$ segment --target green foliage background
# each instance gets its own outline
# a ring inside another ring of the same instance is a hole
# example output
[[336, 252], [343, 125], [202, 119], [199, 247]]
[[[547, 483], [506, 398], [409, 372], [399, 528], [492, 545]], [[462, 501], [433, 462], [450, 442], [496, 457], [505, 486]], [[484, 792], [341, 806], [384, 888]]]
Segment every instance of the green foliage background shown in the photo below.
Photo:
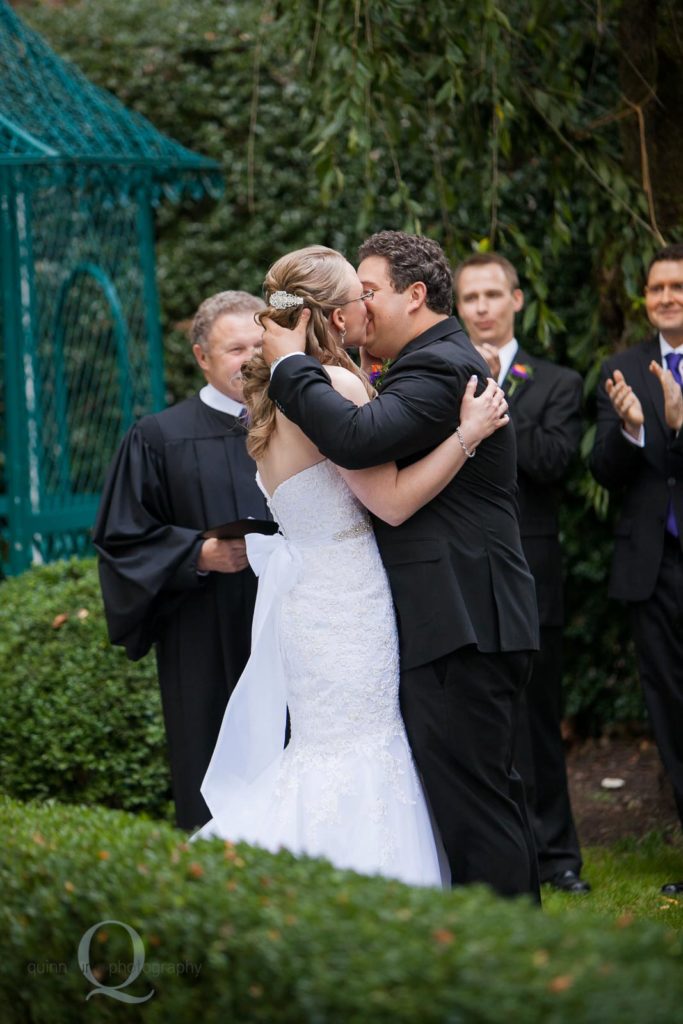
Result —
[[[440, 240], [454, 262], [474, 249], [498, 248], [518, 265], [528, 297], [518, 332], [527, 348], [574, 366], [585, 375], [588, 423], [599, 362], [615, 346], [647, 332], [639, 301], [644, 263], [662, 239], [637, 173], [625, 159], [624, 123], [636, 121], [623, 97], [624, 13], [632, 0], [605, 0], [596, 7], [583, 0], [486, 0], [476, 5], [439, 0], [418, 6], [410, 0], [262, 0], [163, 0], [84, 0], [64, 3], [30, 0], [20, 12], [62, 54], [77, 63], [89, 77], [183, 143], [223, 162], [226, 192], [218, 202], [160, 207], [158, 215], [160, 288], [166, 340], [168, 397], [175, 401], [197, 386], [185, 334], [175, 326], [189, 319], [202, 296], [233, 286], [258, 291], [267, 266], [284, 251], [315, 241], [353, 253], [365, 234], [388, 227], [420, 231]], [[643, 717], [624, 610], [608, 604], [605, 593], [611, 530], [604, 497], [580, 462], [569, 484], [562, 520], [568, 567], [568, 707], [586, 730]], [[667, 2], [658, 8], [662, 37], [678, 15]], [[669, 240], [681, 224], [668, 222]], [[592, 442], [588, 428], [583, 453]]]

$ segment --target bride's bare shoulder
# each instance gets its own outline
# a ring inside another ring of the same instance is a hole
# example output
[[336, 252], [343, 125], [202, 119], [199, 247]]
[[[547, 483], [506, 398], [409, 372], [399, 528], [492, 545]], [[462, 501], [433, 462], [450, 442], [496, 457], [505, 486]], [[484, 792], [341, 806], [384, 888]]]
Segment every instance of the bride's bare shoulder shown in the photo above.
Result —
[[345, 367], [325, 365], [324, 368], [328, 374], [335, 390], [350, 400], [358, 404], [363, 404], [370, 399], [361, 380], [353, 373]]

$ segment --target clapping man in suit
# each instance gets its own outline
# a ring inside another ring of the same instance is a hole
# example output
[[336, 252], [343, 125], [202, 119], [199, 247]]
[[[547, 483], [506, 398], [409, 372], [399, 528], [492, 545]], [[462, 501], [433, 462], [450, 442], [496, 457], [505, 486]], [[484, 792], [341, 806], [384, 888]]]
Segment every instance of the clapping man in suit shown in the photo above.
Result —
[[[538, 633], [533, 582], [521, 549], [514, 499], [516, 463], [514, 433], [506, 426], [481, 443], [454, 481], [401, 526], [392, 527], [374, 518], [376, 537], [392, 590], [399, 628], [401, 663], [400, 701], [409, 738], [447, 854], [454, 884], [486, 882], [503, 895], [527, 893], [538, 898], [537, 866], [522, 785], [512, 766], [513, 732], [520, 692], [526, 682]], [[268, 323], [262, 353], [271, 364], [270, 396], [280, 410], [303, 430], [332, 462], [353, 469], [395, 461], [400, 467], [416, 460], [457, 429], [460, 401], [472, 374], [484, 381], [489, 370], [452, 315], [452, 273], [442, 249], [434, 241], [396, 231], [381, 231], [361, 245], [359, 274], [368, 315], [367, 343], [376, 358], [391, 361], [376, 399], [360, 407], [335, 392], [321, 362], [304, 354], [305, 324], [292, 331]]]
[[[608, 595], [629, 603], [641, 683], [661, 758], [672, 783], [679, 816], [683, 825], [683, 395], [683, 243], [662, 248], [649, 263], [644, 303], [649, 321], [657, 332], [652, 338], [605, 361], [598, 390], [598, 425], [590, 466], [597, 481], [621, 498]], [[683, 880], [666, 884], [662, 890], [670, 894], [683, 893]]]
[[493, 252], [471, 256], [456, 268], [454, 282], [458, 313], [470, 337], [508, 397], [510, 415], [517, 437], [517, 470], [520, 530], [524, 552], [535, 580], [541, 631], [541, 650], [536, 654], [517, 729], [515, 763], [524, 781], [538, 853], [541, 880], [563, 891], [581, 893], [591, 888], [580, 876], [582, 861], [569, 798], [564, 750], [561, 736], [563, 589], [558, 515], [561, 498], [561, 482], [577, 452], [581, 435], [582, 379], [577, 373], [526, 353], [515, 338], [514, 321], [524, 302], [515, 267], [503, 256]]

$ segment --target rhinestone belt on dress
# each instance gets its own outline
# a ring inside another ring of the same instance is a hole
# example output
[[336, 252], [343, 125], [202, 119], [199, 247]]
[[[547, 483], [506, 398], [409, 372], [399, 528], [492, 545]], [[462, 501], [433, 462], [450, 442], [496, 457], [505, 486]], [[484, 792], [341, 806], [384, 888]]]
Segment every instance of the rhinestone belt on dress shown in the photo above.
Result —
[[355, 525], [337, 533], [331, 538], [335, 541], [341, 541], [363, 535], [372, 532], [372, 526], [369, 520], [363, 520]]

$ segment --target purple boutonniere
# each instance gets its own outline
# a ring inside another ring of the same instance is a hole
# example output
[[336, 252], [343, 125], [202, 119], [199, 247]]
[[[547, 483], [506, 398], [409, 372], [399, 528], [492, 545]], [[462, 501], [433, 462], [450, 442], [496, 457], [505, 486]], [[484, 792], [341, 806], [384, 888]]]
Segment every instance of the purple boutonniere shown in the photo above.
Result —
[[368, 376], [370, 384], [378, 391], [379, 391], [386, 375], [392, 363], [392, 359], [388, 359], [381, 363], [376, 363], [371, 366]]
[[511, 378], [511, 382], [507, 392], [508, 397], [513, 395], [522, 382], [532, 379], [534, 371], [530, 364], [522, 363], [513, 363], [508, 374], [508, 378]]

